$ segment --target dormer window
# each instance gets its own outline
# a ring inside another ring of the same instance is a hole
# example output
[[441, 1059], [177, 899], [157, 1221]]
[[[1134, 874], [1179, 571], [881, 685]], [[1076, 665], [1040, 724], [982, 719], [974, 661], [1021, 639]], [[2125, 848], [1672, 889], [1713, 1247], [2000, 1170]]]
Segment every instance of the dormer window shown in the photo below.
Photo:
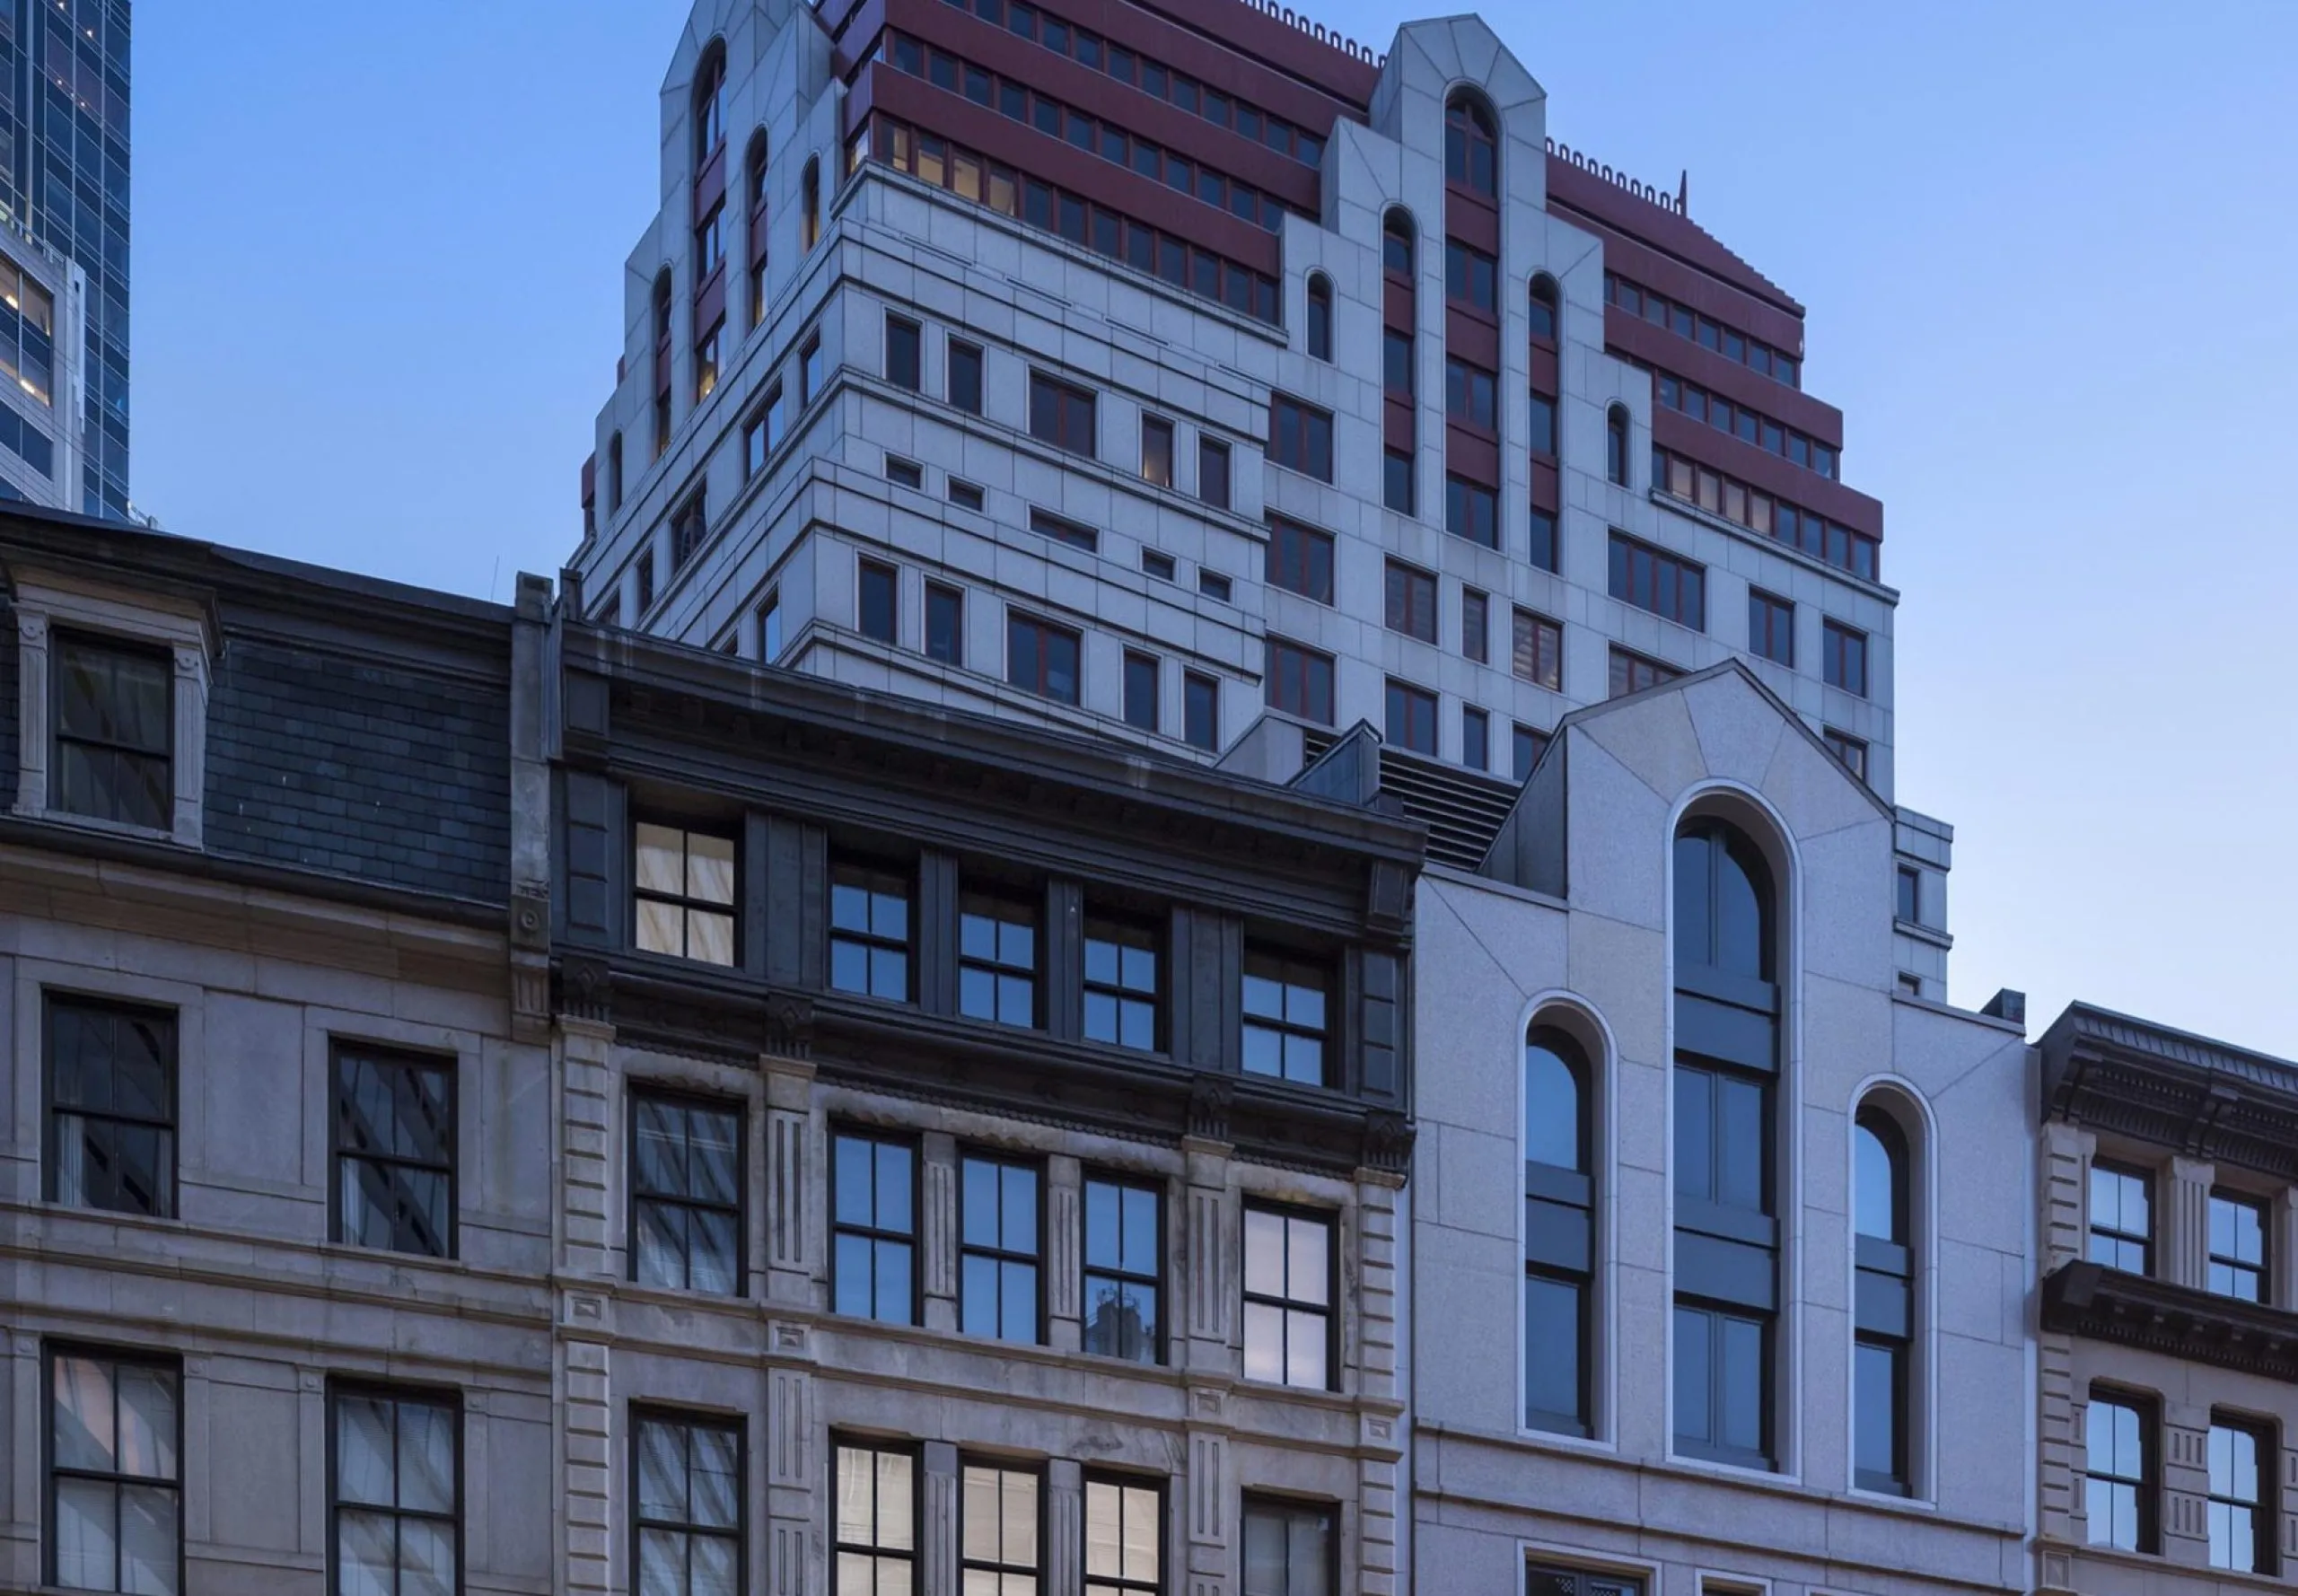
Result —
[[171, 665], [165, 651], [85, 636], [57, 634], [53, 642], [56, 715], [52, 811], [162, 832], [171, 829], [172, 785]]

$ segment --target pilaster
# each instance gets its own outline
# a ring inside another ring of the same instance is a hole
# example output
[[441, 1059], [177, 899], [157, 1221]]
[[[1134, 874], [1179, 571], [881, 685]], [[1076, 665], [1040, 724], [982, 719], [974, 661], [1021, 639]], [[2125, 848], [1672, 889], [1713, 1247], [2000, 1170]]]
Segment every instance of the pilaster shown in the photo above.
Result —
[[2201, 1566], [2208, 1564], [2207, 1497], [2208, 1494], [2207, 1452], [2209, 1409], [2165, 1403], [2162, 1412], [2162, 1555], [2171, 1563]]
[[559, 1019], [561, 1101], [560, 1196], [563, 1267], [571, 1275], [612, 1277], [617, 1272], [614, 1264], [617, 1227], [615, 1223], [617, 1091], [617, 1072], [612, 1062], [614, 1030], [610, 1024], [564, 1015]]
[[828, 1172], [814, 1136], [812, 1120], [814, 1066], [808, 1061], [769, 1056], [761, 1060], [766, 1089], [765, 1142], [767, 1211], [764, 1215], [766, 1295], [769, 1302], [820, 1310], [829, 1305], [816, 1276], [813, 1238], [827, 1210]]
[[922, 1138], [921, 1175], [923, 1185], [919, 1247], [924, 1297], [924, 1324], [928, 1329], [953, 1332], [959, 1328], [958, 1278], [959, 1231], [958, 1197], [958, 1156], [954, 1136], [945, 1133], [928, 1133]]
[[1047, 1162], [1047, 1231], [1045, 1252], [1048, 1344], [1056, 1351], [1075, 1353], [1082, 1346], [1082, 1164], [1074, 1156], [1055, 1154]]
[[2198, 1289], [2207, 1286], [2209, 1195], [2215, 1179], [2215, 1167], [2207, 1162], [2186, 1157], [2174, 1157], [2167, 1169], [2162, 1215], [2157, 1221], [2160, 1253], [2155, 1265], [2158, 1277]]
[[2042, 1272], [2048, 1275], [2062, 1264], [2083, 1257], [2089, 1158], [2092, 1138], [2078, 1128], [2059, 1120], [2046, 1121], [2041, 1133], [2040, 1181]]
[[15, 811], [27, 816], [40, 816], [48, 808], [48, 759], [51, 744], [50, 709], [53, 700], [50, 686], [49, 625], [46, 615], [18, 608], [15, 613], [19, 635], [18, 779]]
[[828, 1465], [815, 1447], [817, 1392], [811, 1337], [803, 1323], [770, 1321], [768, 1342], [779, 1362], [768, 1370], [767, 1411], [765, 1415], [767, 1501], [765, 1596], [819, 1596], [822, 1583], [811, 1577], [816, 1548], [829, 1545], [828, 1504], [823, 1476]]
[[948, 1442], [926, 1442], [922, 1448], [919, 1566], [922, 1590], [928, 1592], [959, 1590], [959, 1504], [960, 1483], [957, 1446]]

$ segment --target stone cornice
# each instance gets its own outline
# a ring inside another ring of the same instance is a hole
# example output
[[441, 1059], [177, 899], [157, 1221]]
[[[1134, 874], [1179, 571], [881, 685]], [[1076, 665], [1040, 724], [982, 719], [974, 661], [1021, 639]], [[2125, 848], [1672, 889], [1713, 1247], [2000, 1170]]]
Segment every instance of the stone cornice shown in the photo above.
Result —
[[2044, 1329], [2298, 1383], [2298, 1313], [2109, 1268], [2088, 1260], [2074, 1260], [2045, 1277], [2042, 1287], [2042, 1325]]
[[2298, 1065], [2084, 1004], [2074, 1004], [2063, 1013], [2041, 1039], [2041, 1107], [2044, 1114], [2219, 1162], [2227, 1162], [2286, 1180], [2298, 1179]]

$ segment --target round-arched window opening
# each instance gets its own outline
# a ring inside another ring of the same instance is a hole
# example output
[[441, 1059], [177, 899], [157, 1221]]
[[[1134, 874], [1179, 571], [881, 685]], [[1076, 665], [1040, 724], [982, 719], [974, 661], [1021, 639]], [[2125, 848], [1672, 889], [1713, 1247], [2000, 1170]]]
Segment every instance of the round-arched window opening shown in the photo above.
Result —
[[1490, 112], [1476, 96], [1463, 93], [1454, 95], [1446, 110], [1446, 175], [1449, 181], [1460, 184], [1479, 196], [1493, 197], [1496, 194], [1496, 128]]
[[1524, 1069], [1524, 1158], [1529, 1162], [1581, 1173], [1587, 1173], [1589, 1159], [1588, 1072], [1586, 1057], [1578, 1043], [1564, 1031], [1552, 1026], [1534, 1026], [1526, 1037]]
[[1702, 819], [1686, 824], [1675, 843], [1675, 953], [1679, 965], [1768, 981], [1775, 979], [1773, 889], [1770, 870], [1750, 838], [1720, 820]]

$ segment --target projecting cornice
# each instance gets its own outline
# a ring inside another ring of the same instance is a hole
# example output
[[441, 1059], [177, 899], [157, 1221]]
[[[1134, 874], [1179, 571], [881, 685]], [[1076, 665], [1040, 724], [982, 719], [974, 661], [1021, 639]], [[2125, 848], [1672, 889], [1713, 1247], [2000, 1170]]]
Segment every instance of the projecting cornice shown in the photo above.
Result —
[[2066, 1264], [2042, 1282], [2042, 1328], [2298, 1383], [2298, 1314], [2078, 1260]]
[[2065, 1012], [2041, 1039], [2041, 1107], [2045, 1115], [2286, 1179], [2298, 1179], [2298, 1065], [2088, 1005], [2076, 1004]]

